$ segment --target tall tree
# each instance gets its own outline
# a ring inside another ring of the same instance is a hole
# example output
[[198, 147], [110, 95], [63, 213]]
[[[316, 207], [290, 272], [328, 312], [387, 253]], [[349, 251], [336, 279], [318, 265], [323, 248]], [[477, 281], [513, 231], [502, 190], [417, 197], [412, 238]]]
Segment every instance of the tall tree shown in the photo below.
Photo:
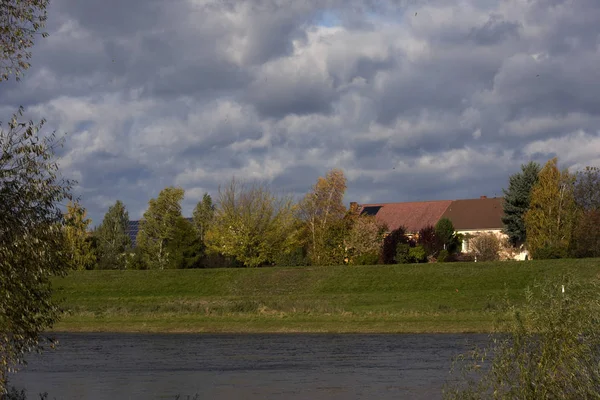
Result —
[[264, 185], [256, 183], [248, 185], [232, 179], [227, 187], [219, 189], [219, 200], [214, 219], [206, 235], [206, 243], [210, 251], [234, 258], [247, 267], [257, 267], [273, 261], [282, 252], [288, 252], [297, 246], [294, 233], [294, 225], [293, 204], [291, 198], [284, 196], [279, 197], [275, 195]]
[[46, 9], [48, 4], [48, 0], [0, 0], [0, 81], [7, 80], [12, 73], [18, 81], [24, 70], [28, 69], [30, 65], [28, 61], [31, 57], [31, 52], [28, 50], [33, 46], [35, 36], [40, 35], [46, 37], [47, 33], [39, 31], [44, 27], [47, 16]]
[[205, 235], [209, 228], [213, 220], [215, 212], [215, 205], [213, 204], [212, 197], [208, 193], [204, 193], [202, 200], [196, 205], [192, 215], [194, 226], [199, 234], [200, 240], [204, 242]]
[[299, 205], [298, 212], [300, 218], [305, 224], [309, 252], [309, 256], [313, 265], [317, 265], [322, 264], [327, 257], [328, 252], [332, 251], [332, 246], [337, 247], [338, 244], [333, 244], [330, 240], [332, 236], [330, 230], [332, 227], [336, 227], [346, 214], [346, 209], [343, 203], [343, 199], [346, 188], [346, 179], [342, 170], [337, 169], [333, 169], [327, 173], [325, 177], [319, 177], [317, 182], [306, 195]]
[[168, 268], [186, 269], [189, 268], [197, 268], [201, 266], [201, 260], [204, 253], [204, 247], [198, 233], [190, 221], [183, 217], [179, 217], [176, 222], [171, 240], [167, 244], [167, 250], [169, 257]]
[[530, 202], [531, 191], [538, 180], [538, 175], [542, 167], [537, 162], [528, 162], [530, 163], [521, 165], [521, 171], [510, 176], [508, 189], [503, 189], [504, 197], [504, 204], [503, 202], [504, 214], [502, 217], [502, 221], [505, 227], [504, 230], [513, 246], [525, 243], [527, 235], [524, 219], [524, 215], [529, 208]]
[[562, 250], [566, 250], [569, 246], [576, 216], [576, 206], [573, 193], [574, 187], [574, 178], [566, 169], [561, 172], [557, 166], [557, 158], [553, 158], [547, 162], [540, 172], [538, 181], [531, 191], [530, 207], [525, 216], [525, 225], [527, 233], [527, 248], [535, 257], [535, 253], [544, 248]]
[[443, 248], [444, 249], [451, 253], [455, 251], [457, 246], [454, 226], [450, 219], [446, 218], [441, 218], [435, 226], [435, 234], [441, 243]]
[[65, 217], [65, 225], [64, 229], [67, 254], [71, 268], [78, 270], [83, 270], [94, 269], [96, 262], [96, 256], [93, 252], [88, 230], [91, 223], [91, 219], [87, 218], [87, 211], [77, 202], [70, 202], [67, 206], [67, 211]]
[[136, 240], [136, 244], [144, 255], [144, 259], [150, 269], [161, 269], [168, 268], [169, 260], [168, 244], [173, 238], [178, 220], [181, 216], [181, 206], [180, 204], [184, 197], [185, 191], [181, 188], [171, 187], [167, 187], [160, 192], [157, 198], [149, 200], [149, 206], [140, 223], [139, 231]]
[[131, 240], [127, 232], [129, 220], [129, 216], [124, 204], [118, 199], [115, 204], [108, 209], [100, 226], [96, 229], [95, 236], [97, 241], [98, 253], [98, 265], [100, 269], [121, 269], [125, 268], [124, 254], [131, 248]]
[[44, 124], [18, 123], [22, 109], [9, 121], [7, 130], [0, 126], [0, 284], [2, 294], [0, 298], [0, 396], [5, 392], [7, 372], [21, 363], [25, 352], [41, 347], [41, 334], [53, 325], [59, 315], [58, 307], [52, 299], [51, 276], [63, 276], [68, 270], [63, 231], [64, 218], [59, 203], [71, 198], [73, 182], [60, 178], [55, 151], [62, 142], [53, 135], [41, 137], [39, 131]]
[[574, 196], [576, 204], [582, 211], [587, 212], [589, 211], [600, 210], [600, 168], [587, 166], [583, 171], [578, 171], [576, 174], [576, 181], [574, 189]]

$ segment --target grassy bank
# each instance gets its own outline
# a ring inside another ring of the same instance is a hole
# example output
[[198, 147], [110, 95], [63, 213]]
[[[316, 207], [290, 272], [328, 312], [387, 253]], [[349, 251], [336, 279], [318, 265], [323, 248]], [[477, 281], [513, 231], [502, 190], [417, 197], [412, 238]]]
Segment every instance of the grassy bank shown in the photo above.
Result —
[[380, 266], [188, 270], [142, 271], [90, 271], [74, 272], [68, 277], [55, 280], [56, 294], [68, 312], [54, 328], [58, 331], [170, 332], [475, 332], [485, 332], [492, 328], [495, 315], [505, 296], [517, 303], [523, 301], [525, 288], [537, 280], [551, 279], [558, 280], [567, 272], [584, 279], [598, 278], [600, 272], [600, 259], [516, 262], [431, 264]]

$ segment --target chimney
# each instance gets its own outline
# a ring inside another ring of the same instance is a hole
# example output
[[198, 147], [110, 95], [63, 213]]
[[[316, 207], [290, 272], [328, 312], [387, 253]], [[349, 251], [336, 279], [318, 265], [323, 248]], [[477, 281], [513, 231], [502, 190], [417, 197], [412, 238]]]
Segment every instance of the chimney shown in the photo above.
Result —
[[487, 199], [487, 196], [483, 195], [479, 197], [481, 198], [479, 199]]

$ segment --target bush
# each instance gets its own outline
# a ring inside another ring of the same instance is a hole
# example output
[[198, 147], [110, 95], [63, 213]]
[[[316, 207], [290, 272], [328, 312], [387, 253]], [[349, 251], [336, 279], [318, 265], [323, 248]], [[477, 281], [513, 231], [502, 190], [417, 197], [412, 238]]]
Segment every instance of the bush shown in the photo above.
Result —
[[410, 250], [410, 245], [406, 243], [398, 243], [396, 249], [395, 262], [398, 264], [406, 264], [411, 262], [411, 259], [409, 254]]
[[450, 261], [450, 255], [449, 251], [444, 249], [445, 250], [441, 250], [438, 256], [437, 261], [440, 262], [446, 262]]
[[477, 261], [494, 261], [499, 260], [499, 255], [501, 247], [501, 243], [499, 237], [493, 233], [481, 233], [474, 237], [470, 241], [470, 247], [472, 248], [473, 252], [476, 257]]
[[290, 267], [299, 266], [306, 266], [310, 265], [305, 249], [301, 247], [295, 249], [290, 252], [281, 253], [277, 255], [274, 261], [275, 265], [280, 266]]
[[422, 246], [418, 246], [410, 248], [409, 252], [409, 256], [412, 262], [419, 263], [425, 262], [427, 259], [427, 254], [425, 248]]
[[[598, 399], [600, 391], [600, 312], [598, 306], [600, 287], [597, 282], [573, 282], [565, 276], [557, 283], [538, 284], [525, 292], [526, 301], [524, 306], [518, 308], [510, 303], [498, 314], [500, 320], [495, 333], [490, 336], [489, 344], [483, 348], [476, 347], [472, 351], [457, 358], [453, 369], [460, 372], [461, 380], [444, 388], [445, 399]], [[507, 314], [512, 317], [506, 321]]]
[[353, 260], [352, 264], [355, 265], [377, 265], [379, 262], [379, 255], [374, 253], [366, 253], [355, 257]]
[[532, 253], [532, 258], [541, 260], [546, 259], [559, 259], [568, 257], [568, 252], [566, 247], [558, 246], [552, 246], [548, 245], [534, 250]]
[[419, 231], [418, 238], [418, 244], [425, 250], [426, 256], [436, 256], [443, 247], [443, 243], [437, 235], [433, 226], [427, 226]]

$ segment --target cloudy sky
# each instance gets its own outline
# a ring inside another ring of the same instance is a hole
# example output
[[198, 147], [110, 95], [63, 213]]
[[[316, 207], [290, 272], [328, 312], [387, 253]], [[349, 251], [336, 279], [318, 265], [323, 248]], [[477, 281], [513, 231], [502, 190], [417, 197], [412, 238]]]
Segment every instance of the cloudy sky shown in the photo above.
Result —
[[76, 191], [96, 225], [116, 199], [124, 201], [133, 219], [141, 216], [151, 198], [166, 186], [175, 185], [185, 188], [184, 213], [188, 215], [205, 191], [216, 197], [218, 186], [235, 177], [266, 180], [277, 190], [301, 196], [332, 167], [342, 168], [348, 179], [346, 201], [377, 202], [450, 199], [500, 195], [509, 175], [530, 159], [542, 162], [557, 154], [561, 165], [573, 169], [600, 164], [600, 9], [599, 0], [207, 0], [51, 0], [47, 30], [51, 36], [37, 41], [31, 68], [20, 83], [4, 82], [0, 87], [0, 115], [10, 115], [20, 104], [26, 107], [28, 118], [47, 118], [47, 129], [68, 134], [61, 161], [64, 175], [79, 181]]

